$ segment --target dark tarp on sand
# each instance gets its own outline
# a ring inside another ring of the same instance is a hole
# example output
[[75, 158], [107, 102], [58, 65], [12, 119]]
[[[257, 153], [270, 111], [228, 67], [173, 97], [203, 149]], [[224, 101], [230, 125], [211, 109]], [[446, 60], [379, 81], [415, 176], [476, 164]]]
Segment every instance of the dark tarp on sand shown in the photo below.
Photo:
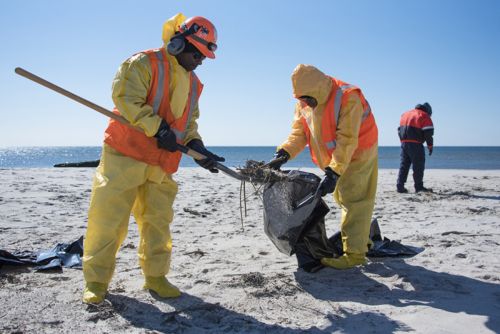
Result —
[[35, 265], [35, 270], [39, 270], [61, 269], [62, 267], [81, 268], [82, 264], [81, 258], [83, 255], [83, 236], [71, 243], [60, 243], [51, 249], [50, 250], [34, 252], [32, 251], [23, 251], [11, 253], [0, 249], [0, 268], [3, 264], [17, 266]]
[[96, 167], [99, 165], [100, 161], [101, 160], [95, 160], [91, 161], [75, 162], [70, 162], [55, 164], [54, 167], [75, 167], [79, 168], [88, 167]]

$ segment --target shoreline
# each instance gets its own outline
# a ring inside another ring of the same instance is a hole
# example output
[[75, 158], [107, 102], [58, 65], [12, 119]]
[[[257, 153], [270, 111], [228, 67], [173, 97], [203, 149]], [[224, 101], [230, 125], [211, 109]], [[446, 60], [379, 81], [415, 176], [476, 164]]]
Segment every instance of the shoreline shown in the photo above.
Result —
[[[94, 161], [100, 158], [101, 145], [97, 147], [48, 147], [8, 149], [0, 149], [0, 168], [24, 168], [31, 167], [48, 168], [58, 164]], [[477, 170], [500, 170], [500, 146], [468, 147], [459, 146], [453, 147], [446, 147], [440, 146], [435, 148], [433, 156], [426, 158], [426, 169], [469, 169], [473, 168]], [[275, 150], [272, 146], [264, 147], [260, 146], [246, 147], [235, 146], [227, 147], [208, 146], [216, 153], [226, 158], [225, 166], [231, 167], [244, 166], [247, 160], [268, 161], [274, 154]], [[399, 168], [400, 154], [400, 148], [396, 146], [379, 146], [379, 169], [394, 169]], [[315, 168], [307, 148], [295, 158], [289, 161], [286, 166], [309, 168]], [[187, 156], [181, 160], [181, 167], [199, 167]]]

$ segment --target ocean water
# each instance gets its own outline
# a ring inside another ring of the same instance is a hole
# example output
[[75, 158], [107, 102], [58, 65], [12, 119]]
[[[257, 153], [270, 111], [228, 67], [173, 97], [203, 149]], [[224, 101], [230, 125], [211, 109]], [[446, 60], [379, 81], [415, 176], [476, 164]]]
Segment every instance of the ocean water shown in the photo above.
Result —
[[[102, 147], [11, 147], [9, 148], [0, 148], [0, 168], [30, 168], [51, 167], [56, 163], [89, 161], [99, 159]], [[436, 146], [432, 156], [426, 156], [426, 169], [470, 169], [489, 170], [500, 169], [500, 147], [442, 147]], [[272, 158], [275, 150], [275, 146], [246, 147], [228, 146], [216, 146], [208, 148], [213, 152], [226, 158], [225, 166], [236, 167], [244, 166], [247, 160], [267, 161]], [[379, 168], [386, 169], [399, 169], [399, 161], [400, 147], [381, 146], [379, 150]], [[286, 166], [293, 167], [313, 167], [307, 147], [297, 158], [288, 162]], [[198, 167], [189, 156], [184, 156], [181, 162], [181, 167]]]

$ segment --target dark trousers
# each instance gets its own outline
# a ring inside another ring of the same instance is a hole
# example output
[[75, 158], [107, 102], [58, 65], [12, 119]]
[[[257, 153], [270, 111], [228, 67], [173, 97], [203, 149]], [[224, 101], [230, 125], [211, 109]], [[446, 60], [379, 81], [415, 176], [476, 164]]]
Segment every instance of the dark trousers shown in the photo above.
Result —
[[397, 184], [398, 189], [403, 188], [408, 176], [409, 171], [411, 164], [413, 167], [413, 175], [415, 190], [421, 190], [423, 187], [423, 180], [425, 165], [425, 154], [424, 145], [419, 143], [409, 143], [403, 142], [401, 144], [400, 165], [398, 177]]

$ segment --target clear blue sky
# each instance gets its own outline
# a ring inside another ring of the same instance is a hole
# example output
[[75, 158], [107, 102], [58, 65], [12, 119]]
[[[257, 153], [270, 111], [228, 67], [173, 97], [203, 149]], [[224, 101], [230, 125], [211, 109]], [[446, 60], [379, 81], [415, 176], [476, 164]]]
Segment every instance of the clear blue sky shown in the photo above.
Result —
[[15, 74], [14, 68], [19, 66], [109, 109], [113, 107], [110, 95], [111, 83], [119, 64], [135, 52], [161, 46], [161, 30], [164, 21], [180, 11], [188, 16], [202, 15], [210, 19], [218, 29], [218, 47], [216, 60], [207, 60], [196, 72], [206, 86], [200, 100], [200, 131], [207, 145], [278, 145], [288, 136], [295, 103], [291, 93], [290, 73], [298, 63], [312, 64], [328, 74], [360, 87], [371, 104], [379, 129], [379, 145], [399, 145], [396, 131], [400, 114], [418, 103], [428, 101], [434, 109], [433, 119], [436, 127], [435, 144], [449, 146], [500, 145], [500, 0], [461, 0], [302, 1], [216, 1], [95, 1], [34, 1], [30, 1], [2, 1], [0, 5], [0, 113], [0, 146], [101, 145], [107, 121], [105, 117], [64, 97]]

